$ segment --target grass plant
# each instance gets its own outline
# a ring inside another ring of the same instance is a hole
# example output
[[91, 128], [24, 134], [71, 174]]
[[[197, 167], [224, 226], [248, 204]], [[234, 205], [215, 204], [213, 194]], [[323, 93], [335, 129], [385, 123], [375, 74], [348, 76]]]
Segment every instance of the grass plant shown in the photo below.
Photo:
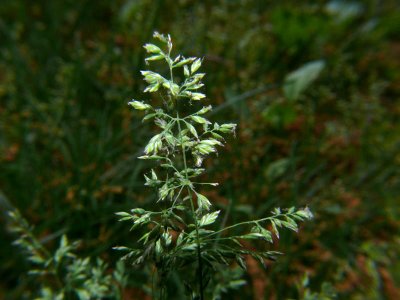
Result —
[[[141, 71], [148, 86], [143, 91], [158, 94], [158, 101], [146, 102], [133, 100], [128, 104], [137, 110], [146, 112], [143, 121], [152, 120], [159, 129], [158, 133], [152, 137], [144, 148], [144, 154], [140, 159], [152, 161], [154, 165], [149, 174], [145, 175], [146, 185], [153, 188], [157, 194], [157, 210], [146, 210], [142, 208], [135, 208], [128, 212], [119, 212], [120, 221], [132, 222], [132, 230], [143, 226], [145, 232], [138, 240], [139, 246], [135, 248], [116, 247], [117, 250], [128, 251], [124, 257], [133, 260], [134, 264], [152, 263], [157, 274], [160, 299], [167, 299], [166, 284], [168, 278], [172, 273], [184, 268], [192, 268], [196, 270], [191, 281], [181, 277], [189, 291], [191, 299], [205, 299], [205, 292], [207, 284], [218, 265], [229, 265], [235, 260], [242, 268], [246, 269], [244, 255], [250, 255], [263, 264], [265, 259], [274, 259], [279, 253], [275, 251], [246, 249], [242, 244], [242, 240], [263, 240], [267, 243], [273, 243], [274, 236], [279, 239], [279, 231], [282, 227], [298, 232], [298, 222], [311, 219], [312, 215], [308, 208], [300, 209], [291, 208], [284, 210], [278, 208], [274, 209], [271, 216], [226, 226], [217, 226], [221, 211], [214, 209], [211, 201], [202, 192], [203, 188], [219, 186], [214, 182], [204, 182], [201, 176], [207, 172], [202, 163], [208, 156], [218, 153], [217, 147], [224, 146], [225, 140], [223, 135], [235, 132], [236, 124], [229, 123], [223, 124], [213, 123], [204, 116], [212, 109], [211, 105], [203, 106], [206, 95], [200, 92], [204, 85], [201, 81], [206, 74], [199, 72], [202, 62], [201, 58], [178, 56], [172, 57], [173, 44], [170, 35], [165, 36], [156, 32], [153, 37], [162, 45], [146, 44], [144, 47], [150, 55], [146, 58], [146, 63], [162, 61], [168, 66], [166, 76], [150, 70]], [[229, 234], [233, 228], [240, 230], [241, 234]]]

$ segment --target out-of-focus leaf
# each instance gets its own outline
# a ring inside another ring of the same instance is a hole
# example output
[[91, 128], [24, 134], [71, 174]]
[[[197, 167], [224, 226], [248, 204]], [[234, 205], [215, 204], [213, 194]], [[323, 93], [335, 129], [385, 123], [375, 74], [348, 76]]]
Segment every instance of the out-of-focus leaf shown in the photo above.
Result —
[[284, 94], [288, 99], [293, 101], [298, 99], [302, 92], [306, 90], [313, 81], [318, 77], [320, 73], [323, 69], [325, 65], [325, 61], [319, 60], [318, 61], [314, 61], [307, 63], [296, 70], [288, 74], [285, 79], [283, 89]]
[[276, 179], [284, 174], [288, 168], [289, 164], [289, 160], [285, 158], [281, 159], [280, 159], [270, 164], [266, 171], [266, 176], [272, 180]]
[[363, 13], [363, 5], [358, 2], [354, 1], [350, 1], [334, 0], [335, 1], [330, 1], [326, 6], [326, 8], [327, 12], [336, 16], [338, 21], [344, 21], [350, 18], [353, 18], [358, 16]]
[[143, 1], [133, 0], [129, 0], [131, 1], [127, 1], [122, 7], [119, 13], [119, 19], [122, 23], [126, 23], [140, 11], [142, 4], [143, 6]]

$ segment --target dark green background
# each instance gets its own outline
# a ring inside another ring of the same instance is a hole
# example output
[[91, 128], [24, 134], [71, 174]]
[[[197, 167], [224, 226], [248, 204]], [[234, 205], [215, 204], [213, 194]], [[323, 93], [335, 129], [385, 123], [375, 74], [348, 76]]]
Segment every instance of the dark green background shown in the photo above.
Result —
[[[316, 219], [303, 225], [299, 234], [286, 233], [275, 247], [286, 254], [264, 271], [255, 264], [247, 276], [250, 284], [234, 293], [238, 299], [272, 299], [301, 298], [303, 291], [295, 286], [308, 272], [311, 291], [319, 291], [323, 282], [331, 282], [341, 299], [399, 299], [400, 267], [399, 258], [400, 142], [400, 73], [399, 8], [395, 1], [255, 1], [123, 0], [115, 1], [3, 1], [0, 6], [0, 204], [3, 211], [16, 206], [35, 227], [34, 232], [53, 250], [62, 234], [67, 233], [70, 239], [82, 239], [81, 254], [100, 255], [112, 264], [117, 258], [110, 247], [135, 240], [126, 224], [117, 223], [114, 212], [140, 206], [154, 206], [154, 194], [143, 186], [143, 174], [148, 166], [136, 158], [153, 132], [152, 125], [140, 123], [140, 116], [126, 105], [131, 98], [147, 99], [139, 71], [145, 69], [143, 44], [150, 41], [154, 30], [171, 34], [178, 52], [188, 56], [204, 57], [206, 103], [214, 105], [215, 113], [209, 117], [218, 122], [238, 122], [237, 139], [231, 139], [219, 156], [207, 161], [207, 178], [221, 182], [220, 188], [204, 192], [218, 206], [229, 209], [229, 222], [264, 216], [274, 207], [310, 206]], [[7, 232], [5, 217], [1, 214], [0, 299], [27, 299], [39, 284], [25, 273], [30, 267], [11, 242], [16, 237]], [[315, 82], [296, 100], [286, 99], [281, 87], [286, 75], [306, 63], [324, 59], [325, 67]], [[133, 271], [126, 298], [134, 299], [148, 279], [138, 271]]]

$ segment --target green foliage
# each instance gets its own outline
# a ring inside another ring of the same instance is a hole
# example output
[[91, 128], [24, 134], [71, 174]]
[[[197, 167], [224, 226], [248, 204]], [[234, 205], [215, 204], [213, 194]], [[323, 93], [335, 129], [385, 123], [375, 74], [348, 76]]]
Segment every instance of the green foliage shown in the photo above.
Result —
[[26, 254], [33, 267], [29, 272], [41, 284], [34, 299], [41, 300], [52, 300], [75, 299], [83, 300], [98, 299], [122, 299], [120, 290], [126, 283], [126, 276], [122, 262], [118, 264], [113, 274], [107, 274], [108, 265], [98, 257], [95, 263], [91, 262], [89, 258], [79, 258], [74, 252], [78, 249], [79, 242], [70, 243], [65, 235], [62, 236], [58, 247], [52, 255], [34, 235], [26, 220], [22, 217], [18, 211], [13, 211], [8, 214], [11, 220], [10, 229], [19, 236], [14, 244], [22, 249]]
[[305, 275], [301, 283], [302, 284], [298, 284], [298, 289], [300, 292], [299, 298], [297, 299], [308, 300], [332, 300], [337, 299], [337, 293], [334, 288], [330, 283], [324, 282], [321, 287], [321, 291], [319, 292], [314, 292], [310, 290], [309, 285], [309, 276]]
[[[161, 35], [156, 32], [153, 36], [162, 44], [161, 48], [150, 43], [143, 46], [151, 56], [145, 61], [164, 60], [169, 68], [169, 79], [152, 71], [140, 71], [149, 85], [143, 91], [151, 93], [158, 92], [163, 104], [163, 108], [156, 108], [141, 101], [133, 100], [128, 104], [137, 110], [146, 111], [143, 121], [154, 119], [154, 124], [162, 130], [152, 137], [144, 149], [145, 155], [139, 158], [159, 162], [146, 178], [145, 185], [155, 188], [158, 198], [157, 202], [161, 210], [156, 211], [148, 211], [141, 208], [134, 208], [131, 213], [123, 212], [117, 213], [121, 221], [129, 221], [133, 223], [131, 230], [143, 227], [148, 230], [138, 240], [140, 246], [134, 249], [119, 247], [115, 250], [128, 251], [124, 258], [132, 259], [135, 264], [150, 262], [155, 266], [159, 275], [160, 298], [168, 297], [164, 290], [165, 280], [172, 273], [197, 261], [197, 282], [186, 284], [190, 287], [197, 286], [197, 295], [204, 300], [206, 285], [204, 274], [209, 274], [220, 265], [229, 265], [234, 259], [243, 269], [247, 269], [243, 256], [250, 255], [264, 265], [264, 259], [275, 258], [276, 251], [250, 250], [242, 246], [240, 240], [262, 240], [273, 244], [273, 233], [279, 239], [279, 228], [286, 228], [298, 232], [298, 222], [313, 218], [308, 208], [298, 210], [291, 208], [283, 212], [278, 208], [273, 211], [271, 216], [252, 221], [242, 222], [215, 230], [214, 226], [220, 214], [220, 210], [213, 211], [211, 201], [201, 193], [200, 188], [209, 185], [214, 186], [218, 183], [201, 182], [196, 178], [206, 171], [202, 165], [207, 156], [217, 152], [217, 146], [223, 146], [225, 141], [222, 134], [235, 132], [236, 124], [229, 123], [223, 124], [213, 123], [203, 116], [212, 110], [211, 106], [203, 106], [197, 112], [184, 114], [187, 108], [207, 96], [197, 91], [204, 86], [201, 80], [205, 74], [197, 73], [203, 60], [193, 57], [189, 58], [179, 55], [173, 59], [171, 55], [173, 45], [170, 36]], [[250, 230], [239, 235], [228, 235], [230, 230], [237, 227]], [[190, 295], [196, 295], [195, 289], [190, 288]], [[178, 235], [177, 239], [173, 242], [172, 234]], [[273, 229], [266, 229], [267, 222]]]
[[[115, 222], [114, 212], [140, 207], [147, 211], [158, 211], [168, 200], [157, 202], [156, 187], [144, 186], [143, 172], [152, 180], [151, 168], [157, 161], [136, 160], [155, 131], [153, 120], [141, 124], [140, 112], [134, 115], [127, 109], [125, 100], [134, 95], [155, 107], [161, 106], [154, 93], [140, 94], [148, 84], [137, 74], [147, 69], [142, 45], [149, 41], [154, 30], [169, 32], [174, 36], [174, 46], [189, 57], [204, 56], [200, 71], [208, 74], [202, 79], [207, 97], [179, 107], [186, 113], [198, 111], [212, 99], [212, 111], [200, 116], [221, 124], [226, 119], [239, 124], [235, 140], [224, 135], [226, 148], [216, 158], [203, 160], [204, 172], [194, 179], [221, 183], [216, 190], [210, 185], [199, 190], [206, 211], [210, 201], [209, 212], [221, 210], [216, 222], [202, 229], [215, 230], [229, 225], [269, 216], [274, 207], [311, 207], [316, 219], [302, 228], [299, 237], [291, 231], [281, 230], [279, 241], [272, 244], [260, 239], [240, 240], [245, 248], [283, 252], [276, 265], [266, 260], [266, 270], [248, 255], [244, 260], [248, 270], [241, 275], [224, 265], [207, 278], [207, 295], [212, 295], [211, 287], [226, 286], [222, 299], [299, 299], [304, 289], [296, 285], [308, 272], [310, 294], [320, 294], [324, 282], [330, 282], [340, 299], [399, 299], [400, 274], [399, 205], [400, 183], [399, 154], [399, 95], [400, 70], [398, 58], [399, 6], [395, 0], [379, 1], [258, 1], [117, 0], [92, 3], [67, 0], [31, 1], [1, 1], [0, 14], [0, 212], [18, 209], [34, 228], [34, 234], [53, 257], [63, 233], [71, 240], [82, 240], [74, 254], [81, 258], [90, 257], [94, 267], [98, 255], [109, 266], [107, 274], [111, 274], [120, 252], [110, 250], [115, 244], [137, 248], [133, 235], [139, 238], [149, 230], [146, 226], [138, 226], [133, 233], [126, 230], [127, 222]], [[56, 288], [46, 278], [27, 275], [31, 265], [12, 243], [16, 236], [8, 231], [6, 214], [0, 214], [0, 233], [2, 244], [0, 251], [0, 299], [32, 300], [42, 285]], [[289, 101], [284, 91], [286, 77], [306, 64], [323, 60], [324, 68], [295, 101]], [[146, 299], [156, 281], [149, 263], [139, 268], [127, 268], [127, 284], [123, 292], [125, 298]], [[174, 299], [183, 298], [186, 290], [180, 278], [193, 282], [192, 270], [178, 270], [166, 280], [168, 294]], [[245, 228], [235, 227], [222, 234], [240, 236], [251, 232], [253, 224]], [[162, 60], [148, 61], [168, 80], [168, 69]], [[229, 282], [242, 277], [248, 283], [235, 290], [229, 290]], [[184, 80], [184, 69], [178, 67], [175, 80]], [[193, 126], [199, 137], [203, 124], [196, 122]], [[164, 170], [155, 169], [158, 179], [163, 180]], [[272, 230], [270, 222], [261, 224], [265, 229]], [[172, 233], [172, 245], [179, 238]]]

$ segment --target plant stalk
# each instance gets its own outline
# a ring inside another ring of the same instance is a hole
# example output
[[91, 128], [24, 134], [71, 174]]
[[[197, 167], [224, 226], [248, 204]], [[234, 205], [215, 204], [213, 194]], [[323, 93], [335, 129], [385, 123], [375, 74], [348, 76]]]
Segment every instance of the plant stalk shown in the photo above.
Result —
[[[201, 247], [199, 235], [199, 228], [194, 206], [192, 192], [188, 185], [187, 189], [189, 194], [192, 213], [195, 224], [196, 236], [197, 251], [198, 261], [198, 276], [199, 288], [200, 300], [204, 300], [203, 281], [203, 269], [201, 255]], [[186, 158], [185, 147], [183, 143], [182, 142], [182, 136], [181, 138], [181, 142], [183, 161], [185, 170], [187, 170], [187, 162]], [[181, 120], [179, 116], [179, 112], [177, 110], [177, 117], [178, 129], [180, 133], [181, 131]], [[185, 174], [186, 180], [188, 180], [188, 174], [186, 171]]]

